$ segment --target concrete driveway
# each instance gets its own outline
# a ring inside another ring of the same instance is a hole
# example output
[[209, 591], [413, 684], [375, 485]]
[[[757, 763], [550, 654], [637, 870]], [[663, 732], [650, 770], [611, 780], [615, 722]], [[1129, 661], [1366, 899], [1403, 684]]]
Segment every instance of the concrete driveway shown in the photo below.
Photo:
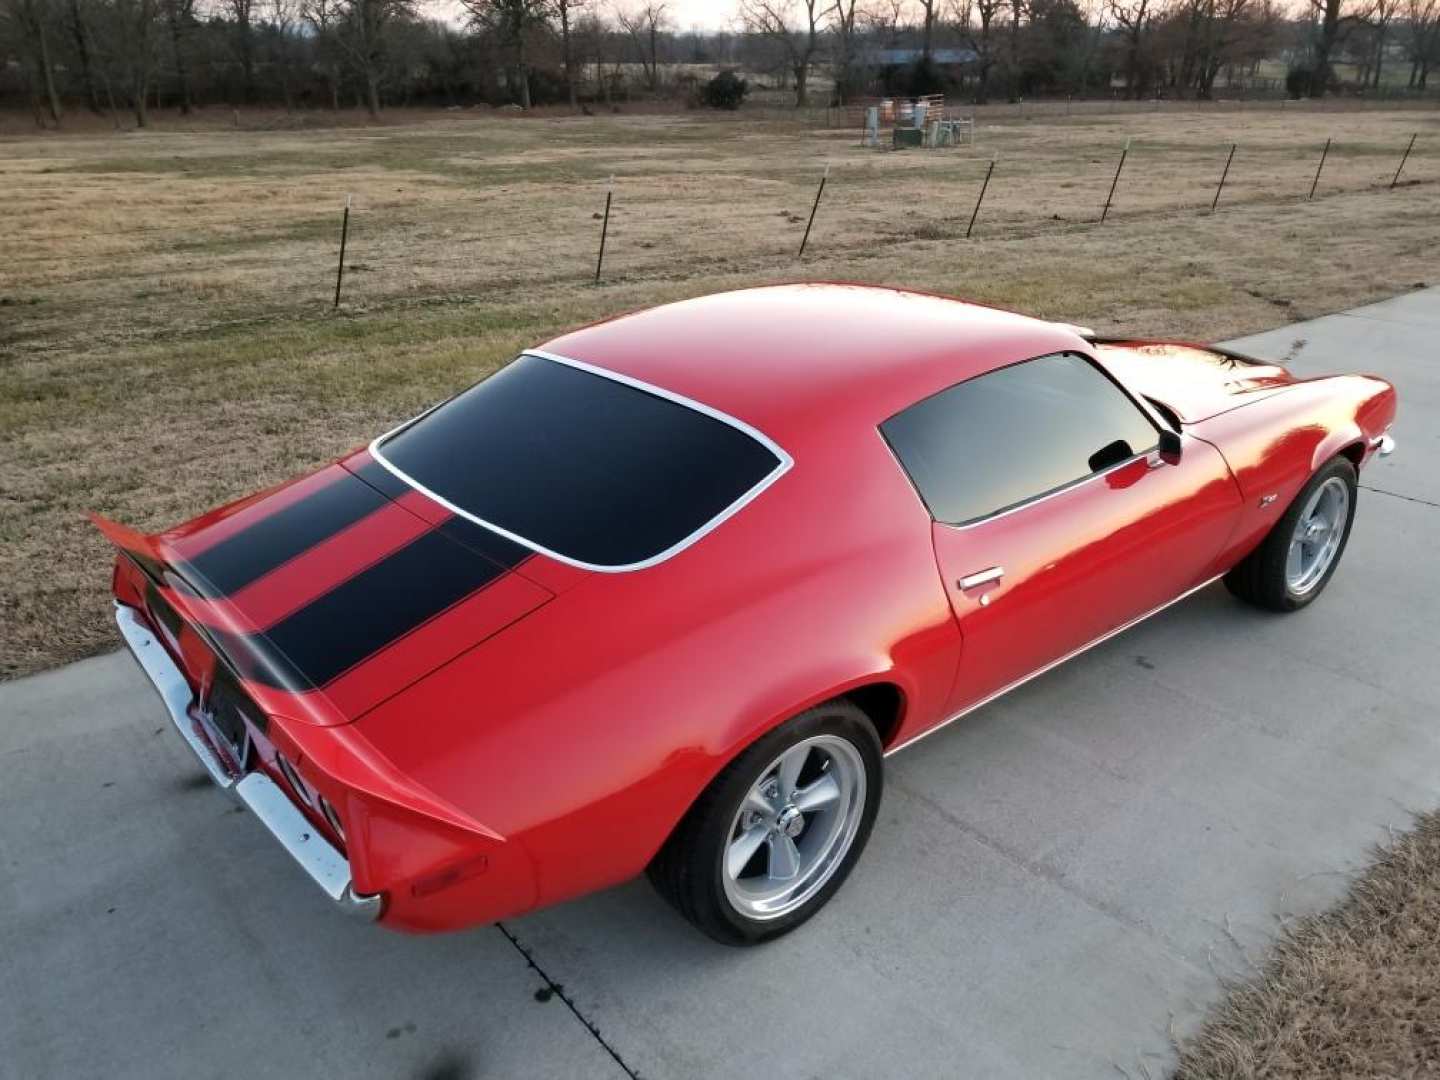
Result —
[[9, 1077], [409, 1076], [440, 1077], [1101, 1077], [1159, 1075], [1172, 1060], [1171, 1031], [1188, 1031], [1218, 995], [1219, 977], [1245, 975], [1283, 921], [1333, 901], [1374, 844], [1438, 801], [1440, 683], [1440, 375], [1440, 289], [1244, 339], [1243, 349], [1289, 360], [1297, 371], [1374, 370], [1398, 383], [1403, 398], [1396, 455], [1366, 469], [1353, 542], [1325, 598], [1299, 616], [1273, 617], [1239, 606], [1217, 585], [890, 760], [885, 803], [868, 852], [838, 898], [802, 932], [759, 950], [727, 950], [694, 934], [640, 882], [498, 927], [445, 938], [409, 939], [340, 920], [250, 818], [208, 785], [129, 658], [117, 653], [0, 687], [0, 1074]]

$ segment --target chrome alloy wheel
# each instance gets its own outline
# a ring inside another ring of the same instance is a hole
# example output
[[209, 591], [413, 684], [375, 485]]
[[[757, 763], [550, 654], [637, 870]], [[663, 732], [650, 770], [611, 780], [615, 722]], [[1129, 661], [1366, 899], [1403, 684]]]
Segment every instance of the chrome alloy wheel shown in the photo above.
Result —
[[1349, 488], [1342, 477], [1332, 476], [1313, 492], [1296, 522], [1286, 561], [1286, 582], [1293, 595], [1304, 595], [1316, 587], [1332, 564], [1344, 538], [1349, 516], [1350, 496]]
[[738, 913], [755, 920], [777, 919], [795, 910], [817, 893], [842, 863], [856, 836], [866, 805], [866, 771], [859, 752], [848, 740], [832, 735], [817, 735], [795, 744], [770, 763], [749, 790], [733, 820], [722, 857], [722, 877], [726, 898]]

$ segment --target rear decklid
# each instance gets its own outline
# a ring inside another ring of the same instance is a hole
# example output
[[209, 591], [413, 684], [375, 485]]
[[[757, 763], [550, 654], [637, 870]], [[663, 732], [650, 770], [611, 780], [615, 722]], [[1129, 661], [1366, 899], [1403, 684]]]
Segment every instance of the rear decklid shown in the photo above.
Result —
[[1182, 422], [1194, 423], [1282, 391], [1297, 381], [1285, 368], [1216, 348], [1174, 342], [1104, 341], [1095, 345], [1100, 361], [1122, 382], [1134, 390], [1171, 408]]
[[[238, 678], [263, 710], [327, 725], [351, 720], [595, 573], [643, 570], [700, 541], [788, 470], [790, 457], [746, 423], [669, 392], [574, 360], [529, 353], [487, 379], [374, 441], [368, 450], [279, 489], [213, 512], [175, 530], [147, 537], [97, 518], [101, 530], [126, 554], [141, 588], [116, 588], [122, 600], [144, 606], [152, 589]], [[151, 610], [152, 627], [171, 616]]]
[[[98, 517], [95, 522], [128, 559], [153, 624], [181, 618], [265, 711], [323, 725], [347, 722], [546, 602], [554, 593], [523, 573], [532, 549], [455, 515], [397, 480], [365, 453], [266, 493], [223, 508], [170, 531], [147, 537]], [[205, 667], [177, 656], [198, 687]]]

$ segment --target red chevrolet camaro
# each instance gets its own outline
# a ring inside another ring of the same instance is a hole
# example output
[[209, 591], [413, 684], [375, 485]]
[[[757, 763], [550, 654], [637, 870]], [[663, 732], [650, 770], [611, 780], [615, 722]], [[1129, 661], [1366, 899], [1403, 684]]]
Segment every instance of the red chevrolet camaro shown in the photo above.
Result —
[[118, 625], [184, 738], [219, 787], [234, 791], [337, 905], [396, 928], [442, 931], [517, 914], [648, 873], [663, 895], [702, 930], [725, 942], [758, 942], [796, 927], [830, 899], [862, 852], [881, 798], [883, 758], [1222, 576], [1236, 597], [1278, 612], [1313, 602], [1337, 567], [1355, 514], [1358, 469], [1390, 449], [1396, 392], [1381, 378], [1353, 375], [1306, 379], [1218, 348], [1170, 343], [1095, 340], [1077, 329], [931, 295], [854, 285], [792, 285], [720, 294], [619, 317], [562, 336], [322, 470], [150, 537], [99, 521], [120, 552], [113, 579]]

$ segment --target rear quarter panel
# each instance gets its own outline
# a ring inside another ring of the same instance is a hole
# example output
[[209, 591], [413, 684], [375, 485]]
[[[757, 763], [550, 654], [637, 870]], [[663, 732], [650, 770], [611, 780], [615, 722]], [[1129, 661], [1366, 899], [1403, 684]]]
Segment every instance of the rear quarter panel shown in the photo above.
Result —
[[[933, 722], [955, 675], [960, 641], [934, 562], [928, 516], [878, 434], [859, 432], [851, 446], [792, 445], [795, 466], [750, 505], [691, 547], [653, 568], [616, 574], [592, 573], [542, 609], [361, 718], [357, 726], [395, 765], [472, 817], [524, 847], [535, 869], [537, 904], [550, 903], [625, 880], [641, 872], [699, 793], [723, 766], [761, 734], [806, 707], [868, 682], [898, 684], [903, 698], [902, 729]], [[449, 919], [436, 905], [465, 903], [464, 891], [435, 896], [426, 919]]]

